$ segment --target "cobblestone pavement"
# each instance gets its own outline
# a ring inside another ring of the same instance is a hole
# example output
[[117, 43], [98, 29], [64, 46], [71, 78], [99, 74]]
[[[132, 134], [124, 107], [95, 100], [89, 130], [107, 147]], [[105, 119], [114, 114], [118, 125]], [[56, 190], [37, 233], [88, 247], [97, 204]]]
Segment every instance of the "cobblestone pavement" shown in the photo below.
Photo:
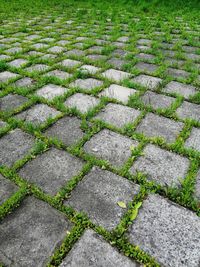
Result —
[[[105, 19], [100, 11], [85, 10], [78, 9], [55, 15], [53, 11], [27, 17], [8, 18], [2, 21], [0, 40], [0, 261], [2, 266], [31, 267], [49, 266], [72, 267], [126, 267], [147, 266], [200, 267], [200, 88], [200, 45], [199, 38], [200, 24], [194, 19], [192, 24], [177, 16], [174, 23], [163, 18], [159, 24], [156, 17], [142, 17], [128, 13], [128, 11], [121, 12], [117, 20]], [[145, 31], [144, 25], [150, 25]]]

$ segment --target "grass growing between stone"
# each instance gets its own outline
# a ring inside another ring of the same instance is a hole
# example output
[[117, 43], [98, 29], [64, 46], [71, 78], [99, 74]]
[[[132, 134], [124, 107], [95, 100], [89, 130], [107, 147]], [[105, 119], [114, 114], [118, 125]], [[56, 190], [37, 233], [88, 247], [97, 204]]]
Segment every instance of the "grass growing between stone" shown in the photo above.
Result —
[[[199, 34], [200, 4], [196, 1], [117, 1], [111, 4], [107, 1], [13, 1], [0, 1], [0, 188], [0, 232], [9, 234], [8, 240], [1, 246], [0, 236], [0, 261], [3, 266], [9, 266], [10, 262], [24, 266], [61, 266], [65, 263], [71, 266], [76, 266], [79, 255], [82, 264], [87, 263], [79, 254], [81, 241], [90, 236], [87, 245], [83, 249], [88, 258], [91, 254], [106, 266], [107, 261], [103, 262], [102, 251], [89, 250], [92, 240], [97, 240], [97, 244], [106, 248], [106, 260], [114, 255], [113, 262], [119, 261], [119, 266], [134, 266], [135, 261], [142, 266], [199, 266], [200, 247], [198, 231], [200, 224], [200, 84], [200, 49]], [[20, 242], [24, 243], [20, 251], [15, 252], [16, 242], [12, 247], [12, 222], [17, 224], [16, 233]], [[41, 237], [37, 238], [36, 245], [32, 244], [32, 230], [37, 235], [37, 230], [34, 211], [40, 220]], [[24, 212], [24, 221], [29, 225], [25, 238], [22, 233], [23, 227], [22, 212]], [[38, 264], [33, 253], [26, 258], [25, 249], [36, 250]], [[47, 235], [51, 236], [48, 246], [44, 245]], [[94, 234], [95, 238], [91, 239], [88, 229]], [[194, 247], [196, 253], [192, 253], [190, 247]], [[164, 235], [162, 241], [157, 237]], [[187, 224], [194, 222], [193, 227]]]

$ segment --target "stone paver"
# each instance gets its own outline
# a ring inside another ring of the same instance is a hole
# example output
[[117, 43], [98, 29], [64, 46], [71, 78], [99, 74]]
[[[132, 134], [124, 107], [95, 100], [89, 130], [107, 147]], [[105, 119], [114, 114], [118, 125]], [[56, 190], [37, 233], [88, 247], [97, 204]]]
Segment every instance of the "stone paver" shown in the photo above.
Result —
[[104, 77], [110, 80], [113, 80], [115, 82], [120, 82], [125, 79], [127, 79], [131, 77], [131, 74], [126, 72], [121, 71], [113, 69], [109, 69], [102, 73], [102, 74]]
[[92, 96], [86, 95], [81, 93], [77, 93], [67, 99], [64, 103], [67, 107], [73, 108], [77, 108], [81, 113], [85, 113], [92, 109], [100, 103], [99, 99], [96, 98]]
[[77, 142], [84, 136], [84, 132], [81, 129], [81, 120], [75, 117], [69, 117], [67, 116], [59, 120], [45, 131], [45, 135], [46, 135], [49, 137], [55, 138], [61, 141], [67, 146], [71, 145]]
[[26, 78], [22, 78], [18, 80], [14, 83], [15, 86], [20, 87], [30, 87], [34, 85], [35, 83], [36, 82], [32, 79], [28, 77], [24, 77]]
[[7, 123], [1, 120], [0, 121], [0, 129], [7, 126]]
[[91, 65], [83, 65], [80, 67], [80, 71], [84, 73], [94, 74], [100, 71], [102, 69]]
[[35, 267], [35, 266], [42, 267], [46, 265], [50, 257], [54, 251], [59, 245], [66, 235], [66, 232], [69, 231], [72, 225], [67, 220], [64, 215], [44, 202], [33, 197], [28, 197], [23, 202], [13, 213], [8, 216], [0, 223], [0, 258], [6, 266], [10, 266]]
[[45, 104], [36, 104], [36, 105], [29, 109], [24, 111], [16, 116], [16, 118], [24, 121], [30, 123], [34, 123], [32, 124], [38, 125], [46, 122], [48, 118], [54, 118], [62, 113], [58, 111], [53, 108], [52, 108]]
[[187, 99], [191, 96], [193, 96], [196, 92], [197, 94], [197, 92], [195, 87], [190, 85], [177, 82], [173, 81], [171, 81], [171, 82], [167, 84], [165, 88], [163, 88], [163, 91], [169, 93], [173, 93], [181, 95], [185, 98]]
[[12, 61], [7, 64], [11, 67], [14, 67], [19, 68], [24, 66], [24, 64], [25, 66], [28, 61], [24, 59], [16, 59]]
[[166, 118], [152, 113], [148, 113], [136, 129], [137, 132], [142, 133], [147, 136], [150, 137], [160, 137], [164, 138], [167, 142], [174, 142], [180, 133], [183, 128], [184, 124], [180, 122], [177, 122], [167, 118]]
[[47, 73], [43, 74], [46, 76], [52, 76], [57, 78], [63, 80], [70, 78], [72, 75], [66, 72], [59, 70], [55, 70], [51, 71]]
[[176, 266], [185, 267], [199, 267], [200, 251], [200, 235], [198, 230], [200, 226], [200, 218], [193, 212], [175, 204], [158, 195], [150, 195], [145, 201], [139, 212], [138, 216], [131, 226], [129, 232], [129, 240], [151, 255], [163, 266], [168, 266], [172, 267]]
[[[79, 211], [86, 212], [91, 220], [95, 223], [104, 227], [108, 230], [112, 230], [115, 226], [116, 227], [126, 210], [126, 209], [120, 207], [117, 203], [121, 201], [127, 204], [132, 200], [135, 194], [139, 192], [139, 186], [132, 183], [117, 175], [105, 170], [95, 167], [83, 179], [73, 191], [68, 201], [66, 201], [66, 205], [72, 206], [74, 208]], [[115, 190], [112, 189], [115, 188]]]
[[113, 125], [116, 127], [121, 128], [125, 126], [126, 124], [133, 123], [137, 118], [140, 114], [140, 111], [126, 106], [121, 106], [123, 105], [109, 103], [100, 113], [95, 116], [95, 119], [99, 119], [104, 121], [109, 124]]
[[177, 154], [162, 149], [157, 146], [150, 144], [148, 144], [145, 148], [143, 152], [143, 156], [139, 157], [130, 169], [131, 173], [136, 174], [136, 172], [142, 172], [147, 175], [147, 179], [155, 181], [159, 184], [165, 186], [180, 185], [180, 177], [181, 179], [185, 178], [187, 172], [189, 167], [189, 160], [186, 158]]
[[36, 94], [39, 96], [44, 98], [48, 100], [53, 100], [55, 97], [62, 96], [68, 91], [68, 89], [57, 85], [52, 84], [48, 84], [46, 85], [40, 89], [38, 90]]
[[95, 88], [101, 87], [103, 85], [103, 81], [97, 80], [98, 79], [89, 78], [87, 79], [78, 79], [69, 85], [71, 87], [77, 87], [86, 91], [90, 91]]
[[157, 94], [151, 91], [147, 91], [141, 98], [142, 102], [146, 105], [153, 107], [155, 109], [165, 109], [170, 108], [170, 107], [174, 102], [176, 99], [172, 97], [163, 95], [161, 94]]
[[200, 200], [200, 170], [199, 170], [196, 177], [195, 191], [194, 194], [197, 199]]
[[187, 119], [185, 118], [192, 119], [198, 121], [200, 121], [200, 105], [191, 103], [189, 102], [184, 101], [180, 107], [178, 108], [176, 112], [178, 116], [182, 119]]
[[33, 65], [25, 69], [26, 71], [31, 73], [34, 72], [43, 72], [49, 69], [49, 66], [48, 66], [44, 64], [36, 64], [34, 65]]
[[138, 84], [144, 87], [146, 87], [151, 90], [156, 90], [161, 84], [162, 83], [162, 79], [156, 77], [145, 75], [144, 76], [143, 74], [138, 76], [131, 80], [133, 81], [133, 82]]
[[137, 90], [130, 88], [129, 88], [115, 84], [111, 84], [111, 85], [100, 93], [99, 96], [105, 96], [110, 98], [115, 99], [125, 104], [127, 104], [129, 100], [130, 96], [138, 92], [137, 91]]
[[10, 111], [14, 110], [18, 108], [24, 104], [28, 101], [28, 98], [24, 97], [24, 96], [13, 94], [9, 94], [7, 95], [2, 98], [0, 98], [0, 111]]
[[126, 162], [131, 155], [131, 146], [137, 146], [138, 142], [136, 141], [114, 132], [106, 129], [104, 129], [92, 137], [84, 146], [84, 148], [85, 152], [93, 155], [101, 159], [108, 160], [111, 164], [115, 166], [120, 167]]
[[76, 67], [81, 64], [81, 62], [76, 60], [66, 59], [62, 61], [61, 64], [61, 65], [65, 67], [72, 68]]
[[186, 141], [185, 143], [185, 147], [190, 148], [191, 148], [200, 152], [200, 129], [198, 128], [193, 128], [189, 137]]
[[18, 188], [15, 184], [4, 177], [0, 174], [0, 205], [1, 205], [8, 199], [16, 192], [17, 192]]
[[15, 129], [15, 130], [10, 132], [2, 137], [1, 136], [0, 143], [0, 165], [5, 165], [10, 166], [14, 164], [14, 162], [24, 157], [31, 149], [34, 144], [34, 138], [28, 134], [19, 129]]
[[88, 266], [93, 267], [100, 267], [104, 266], [115, 267], [115, 266], [122, 267], [139, 267], [140, 265], [128, 259], [120, 253], [109, 244], [100, 236], [92, 230], [86, 230], [80, 240], [75, 244], [73, 248], [68, 255], [63, 261], [60, 267], [84, 267]]
[[12, 79], [17, 78], [19, 75], [15, 73], [13, 73], [9, 71], [3, 71], [5, 72], [1, 72], [0, 75], [0, 82], [7, 82]]
[[72, 177], [78, 174], [81, 170], [83, 166], [83, 162], [79, 159], [72, 156], [65, 151], [53, 148], [48, 151], [37, 157], [33, 160], [29, 162], [20, 170], [19, 175], [29, 182], [34, 183], [47, 193], [53, 195], [57, 193], [61, 187], [65, 185]]

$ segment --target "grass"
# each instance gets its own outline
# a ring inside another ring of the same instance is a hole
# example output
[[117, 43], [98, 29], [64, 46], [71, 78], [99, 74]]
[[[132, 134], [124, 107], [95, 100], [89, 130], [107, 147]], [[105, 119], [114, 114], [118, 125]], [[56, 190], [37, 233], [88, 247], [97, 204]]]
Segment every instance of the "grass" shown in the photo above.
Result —
[[[46, 202], [63, 213], [75, 226], [55, 252], [47, 266], [58, 266], [76, 242], [87, 228], [92, 228], [125, 255], [130, 257], [147, 266], [159, 266], [158, 262], [149, 255], [133, 244], [129, 243], [126, 234], [129, 225], [136, 219], [143, 202], [149, 194], [157, 193], [191, 210], [200, 216], [199, 200], [194, 197], [196, 177], [199, 168], [200, 151], [185, 147], [185, 140], [189, 137], [193, 127], [200, 128], [200, 121], [193, 119], [182, 119], [177, 115], [176, 110], [186, 100], [194, 104], [200, 104], [199, 67], [200, 43], [197, 39], [199, 35], [200, 1], [156, 0], [148, 1], [120, 0], [113, 3], [106, 1], [60, 1], [56, 0], [18, 1], [0, 1], [0, 33], [7, 38], [13, 37], [20, 33], [16, 41], [21, 43], [23, 50], [13, 54], [5, 51], [15, 45], [16, 40], [8, 40], [5, 48], [0, 47], [1, 54], [9, 55], [9, 59], [0, 60], [0, 72], [8, 71], [20, 74], [17, 78], [1, 84], [0, 99], [10, 93], [26, 96], [28, 101], [12, 111], [0, 110], [0, 120], [7, 122], [7, 126], [0, 128], [0, 136], [2, 137], [12, 130], [19, 128], [35, 137], [36, 142], [31, 152], [22, 159], [18, 160], [11, 168], [0, 166], [0, 173], [18, 185], [20, 190], [0, 206], [0, 219], [2, 219], [19, 206], [25, 197], [30, 194]], [[162, 85], [156, 90], [157, 94], [175, 97], [174, 103], [168, 109], [157, 109], [150, 105], [145, 105], [140, 99], [148, 89], [128, 79], [118, 83], [123, 86], [136, 89], [137, 93], [130, 97], [127, 106], [140, 110], [141, 114], [134, 122], [119, 128], [99, 120], [95, 120], [94, 116], [109, 103], [125, 104], [114, 99], [103, 97], [98, 105], [84, 114], [74, 108], [65, 107], [64, 103], [67, 98], [76, 93], [83, 93], [96, 97], [106, 88], [115, 82], [104, 77], [100, 74], [113, 66], [106, 61], [115, 57], [120, 59], [120, 55], [114, 56], [113, 51], [123, 52], [124, 50], [128, 53], [121, 58], [127, 63], [122, 66], [122, 70], [131, 73], [132, 77], [142, 74], [152, 75], [162, 79]], [[134, 199], [129, 203], [128, 208], [119, 225], [111, 233], [95, 224], [84, 214], [78, 212], [63, 204], [75, 187], [91, 169], [95, 165], [112, 172], [140, 185], [140, 191]], [[53, 146], [62, 149], [86, 161], [81, 172], [75, 176], [53, 196], [48, 195], [35, 184], [30, 183], [20, 177], [17, 172], [26, 164]], [[129, 169], [142, 154], [145, 146], [150, 143], [188, 158], [191, 163], [185, 179], [180, 181], [182, 186], [178, 188], [173, 186], [167, 187], [148, 180], [144, 173], [131, 174]], [[137, 148], [132, 148], [132, 155], [121, 168], [117, 168], [105, 160], [85, 153], [83, 146], [93, 136], [105, 128], [140, 142]], [[136, 129], [145, 116], [149, 112], [184, 123], [184, 127], [174, 142], [170, 144], [164, 139], [158, 136], [150, 137], [137, 133]], [[61, 140], [46, 137], [44, 131], [64, 116], [75, 116], [81, 119], [84, 136], [71, 146], [66, 146]], [[59, 116], [47, 119], [43, 124], [37, 125], [17, 119], [15, 115], [39, 103], [43, 103], [61, 112]], [[196, 86], [196, 94], [187, 99], [178, 94], [164, 93], [162, 88], [172, 80]], [[37, 90], [48, 83], [52, 83], [68, 88], [68, 92], [50, 101], [36, 95]], [[83, 55], [71, 55], [63, 53], [55, 54], [55, 58], [42, 59], [43, 55], [60, 40], [68, 41], [62, 47], [66, 48], [66, 52], [76, 49], [83, 52]], [[104, 81], [103, 86], [86, 91], [78, 87], [74, 88], [69, 85], [73, 80], [87, 78], [94, 78]], [[67, 58], [77, 60], [85, 64], [93, 65], [101, 69], [95, 74], [81, 72], [78, 67], [65, 67], [60, 63]], [[58, 69], [73, 74], [70, 78], [64, 80], [54, 77], [46, 77], [42, 74]], [[31, 77], [35, 82], [32, 87], [17, 87], [12, 83], [23, 77]], [[134, 66], [139, 62], [147, 62], [159, 67], [151, 74], [147, 71], [139, 70]], [[174, 77], [167, 74], [168, 67], [178, 68], [189, 73], [188, 77]], [[11, 67], [7, 63], [17, 58], [28, 59], [27, 65], [18, 68]], [[36, 64], [44, 64], [48, 66], [48, 70], [30, 72], [27, 68]], [[86, 57], [91, 54], [106, 56], [101, 60], [93, 60]], [[137, 58], [138, 53], [153, 55], [154, 59]], [[120, 36], [129, 36], [129, 41], [124, 44], [117, 41]], [[45, 43], [49, 47], [33, 48], [34, 43]], [[23, 38], [35, 34], [40, 35], [28, 41]], [[90, 51], [95, 46], [102, 47], [101, 51]], [[186, 51], [186, 47], [196, 47], [195, 51]], [[45, 38], [53, 38], [52, 42], [40, 40]], [[42, 54], [29, 55], [30, 50]], [[78, 41], [76, 37], [85, 37]], [[163, 48], [164, 44], [171, 47]], [[72, 19], [72, 24], [66, 24]], [[170, 59], [177, 60], [171, 63]], [[76, 45], [81, 42], [81, 47]], [[197, 57], [191, 59], [192, 55]], [[44, 28], [49, 26], [53, 28]]]

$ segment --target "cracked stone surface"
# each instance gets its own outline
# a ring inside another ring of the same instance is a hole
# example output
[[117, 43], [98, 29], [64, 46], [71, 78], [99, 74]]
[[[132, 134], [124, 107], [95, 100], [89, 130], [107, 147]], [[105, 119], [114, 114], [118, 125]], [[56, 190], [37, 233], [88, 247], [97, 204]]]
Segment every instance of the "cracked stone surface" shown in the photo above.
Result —
[[37, 157], [33, 160], [28, 163], [21, 169], [19, 173], [21, 177], [28, 181], [37, 185], [44, 190], [47, 194], [55, 195], [59, 190], [63, 186], [70, 180], [70, 178], [78, 174], [81, 170], [83, 166], [83, 162], [79, 159], [72, 156], [65, 151], [53, 148], [48, 151]]
[[[92, 221], [93, 221], [97, 224], [102, 226], [109, 230], [115, 228], [120, 221], [121, 217], [126, 213], [126, 209], [122, 208], [117, 204], [119, 201], [123, 201], [127, 205], [139, 191], [139, 186], [132, 183], [119, 176], [107, 171], [96, 167], [92, 169], [90, 173], [84, 177], [82, 181], [78, 185], [71, 196], [67, 202], [66, 200], [66, 205], [72, 206], [74, 208], [79, 211], [86, 212]], [[115, 190], [112, 189], [115, 188]]]
[[189, 160], [186, 158], [160, 148], [152, 144], [148, 144], [143, 151], [143, 156], [139, 157], [133, 165], [130, 170], [134, 174], [141, 172], [147, 175], [147, 179], [150, 180], [156, 181], [158, 184], [171, 186], [172, 185], [180, 185], [180, 178], [184, 179], [187, 173], [189, 166]]
[[70, 252], [68, 257], [65, 258], [60, 266], [61, 267], [67, 267], [69, 266], [74, 267], [78, 266], [82, 267], [86, 266], [97, 267], [105, 266], [114, 267], [116, 266], [121, 267], [139, 267], [140, 265], [128, 259], [120, 253], [109, 244], [100, 236], [92, 230], [86, 230], [82, 237]]
[[167, 118], [156, 115], [152, 113], [148, 113], [136, 129], [137, 132], [142, 133], [145, 135], [149, 137], [160, 137], [164, 138], [168, 142], [174, 142], [180, 133], [183, 128], [184, 124], [180, 122], [177, 122]]
[[116, 127], [121, 128], [130, 123], [133, 123], [137, 118], [140, 114], [140, 111], [135, 109], [117, 104], [115, 104], [109, 103], [101, 112], [94, 117], [95, 119], [99, 119], [104, 121]]
[[128, 159], [131, 155], [131, 146], [137, 146], [138, 142], [134, 140], [132, 140], [124, 136], [109, 130], [105, 129], [104, 129], [92, 137], [84, 146], [84, 151], [95, 156], [98, 158], [104, 159], [109, 161], [112, 165], [121, 167]]
[[144, 202], [143, 206], [139, 212], [138, 218], [133, 223], [131, 226], [128, 234], [131, 242], [140, 247], [158, 260], [159, 263], [164, 266], [199, 267], [200, 249], [199, 232], [200, 222], [199, 217], [194, 213], [158, 195], [150, 195]]
[[59, 245], [66, 235], [66, 231], [70, 230], [72, 225], [65, 217], [65, 216], [44, 202], [33, 197], [28, 197], [23, 202], [16, 210], [2, 221], [0, 225], [0, 239], [1, 243], [0, 252], [0, 259], [8, 266], [24, 266], [22, 267], [30, 266], [34, 267], [35, 266], [41, 267], [45, 266], [53, 252]]

